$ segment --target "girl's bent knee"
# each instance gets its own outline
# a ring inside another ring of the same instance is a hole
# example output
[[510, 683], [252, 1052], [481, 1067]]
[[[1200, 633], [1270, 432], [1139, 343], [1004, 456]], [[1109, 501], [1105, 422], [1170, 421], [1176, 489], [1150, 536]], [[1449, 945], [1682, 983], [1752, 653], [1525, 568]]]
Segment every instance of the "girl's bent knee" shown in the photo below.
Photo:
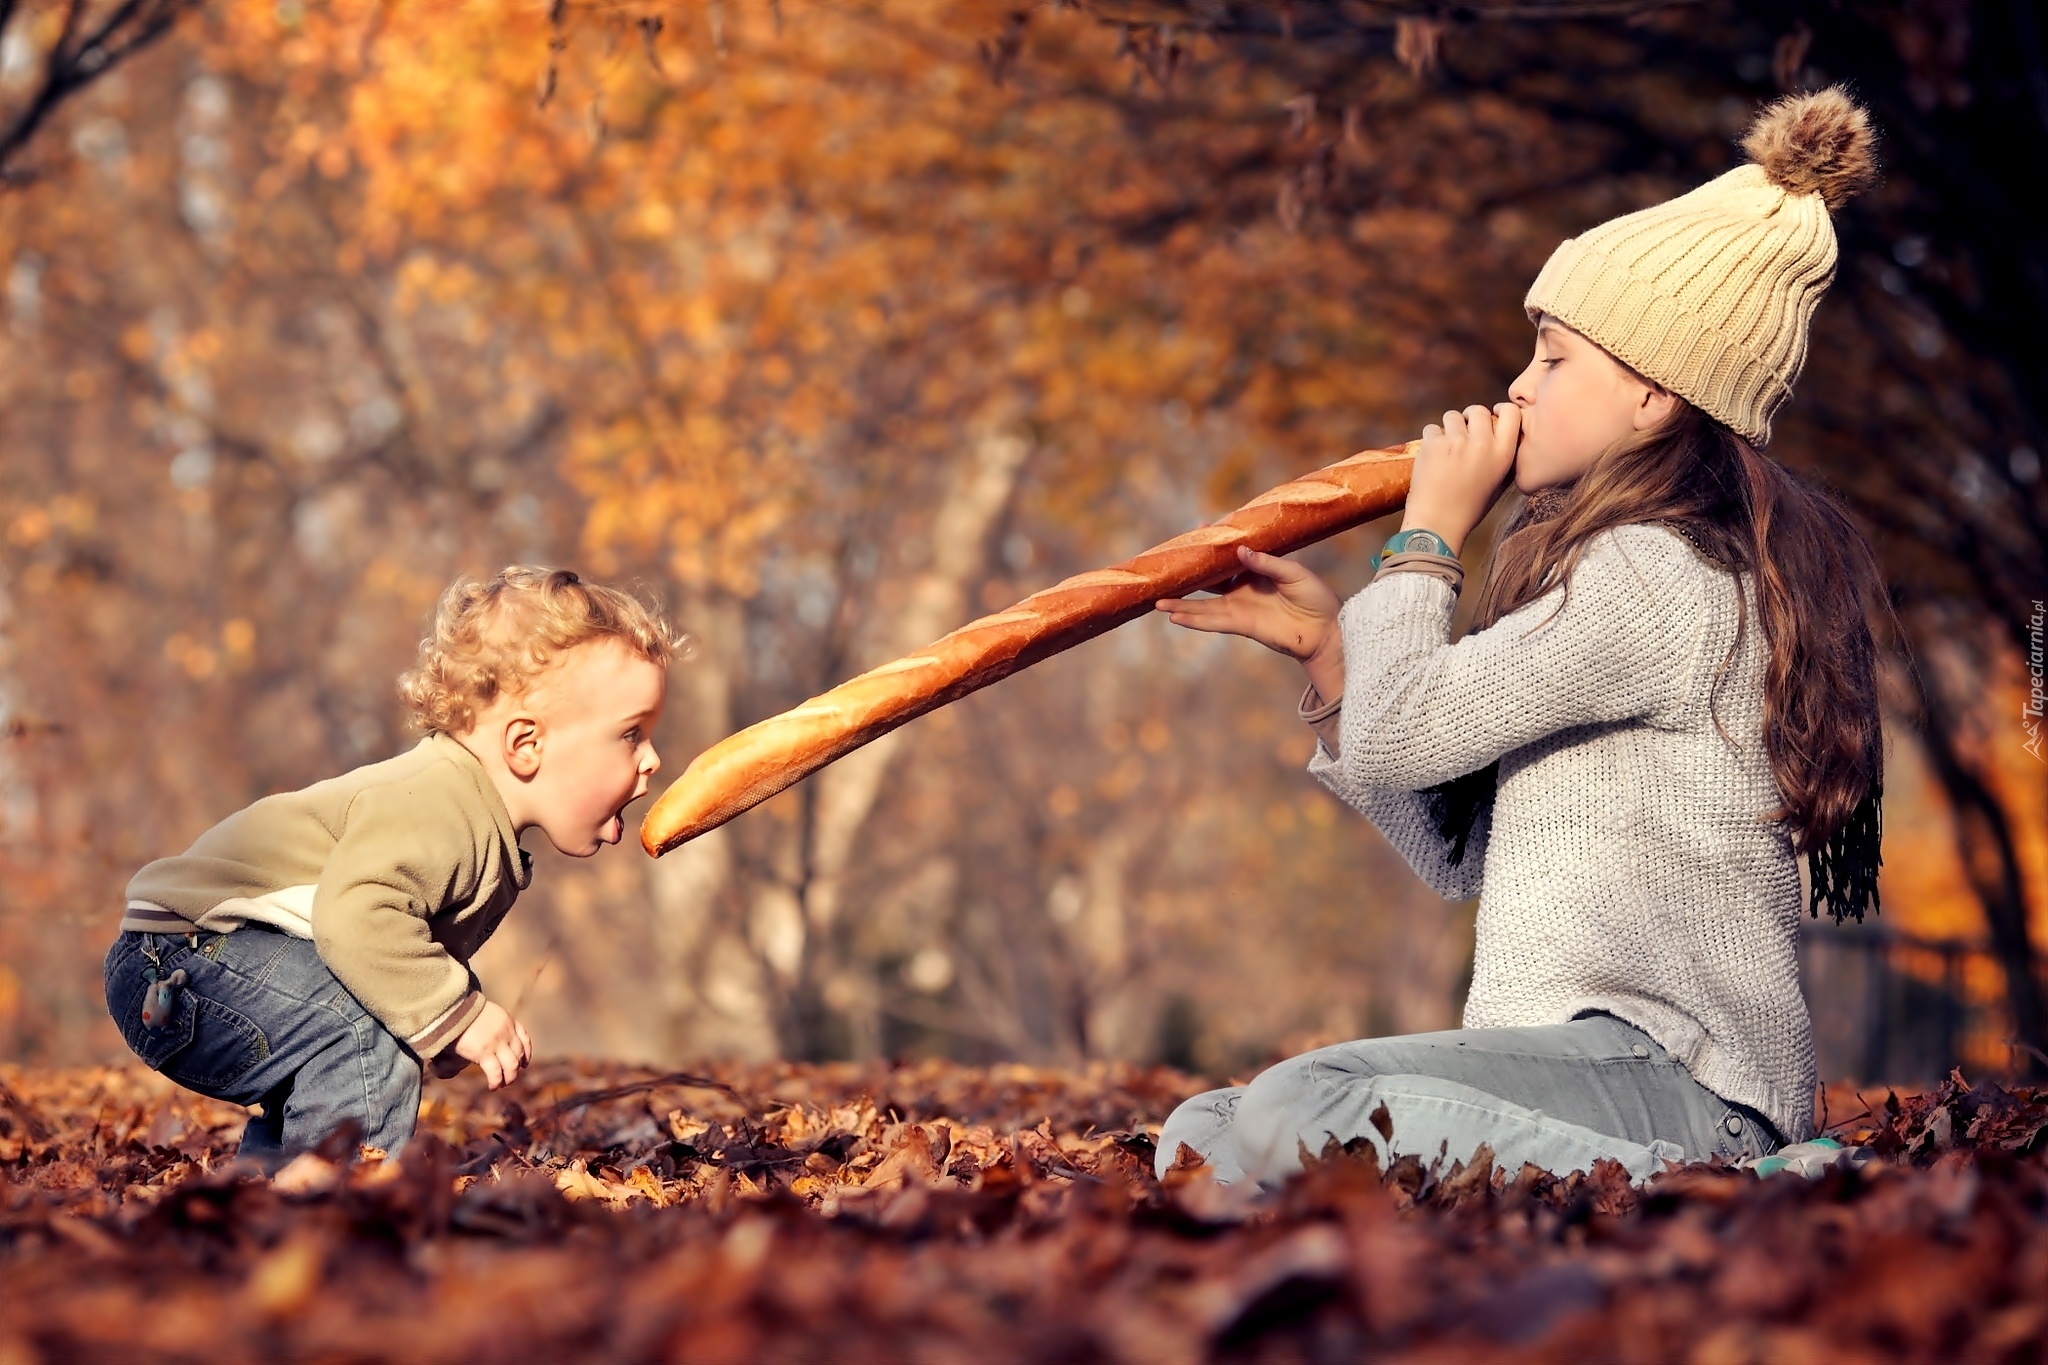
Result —
[[1279, 1062], [1261, 1072], [1246, 1086], [1242, 1108], [1268, 1110], [1292, 1105], [1315, 1085], [1315, 1063], [1318, 1053], [1311, 1052]]
[[1173, 1166], [1183, 1144], [1218, 1171], [1219, 1179], [1232, 1178], [1223, 1171], [1236, 1172], [1236, 1163], [1232, 1156], [1232, 1131], [1242, 1088], [1226, 1087], [1200, 1093], [1185, 1100], [1172, 1111], [1162, 1126], [1155, 1161], [1155, 1174], [1162, 1179]]
[[1280, 1062], [1260, 1073], [1246, 1088], [1239, 1106], [1235, 1127], [1237, 1156], [1246, 1174], [1265, 1183], [1280, 1180], [1299, 1167], [1298, 1150], [1301, 1128], [1318, 1106], [1314, 1099], [1318, 1086], [1314, 1071], [1314, 1052]]
[[1275, 1185], [1301, 1168], [1303, 1151], [1318, 1157], [1329, 1142], [1345, 1143], [1362, 1136], [1386, 1159], [1386, 1146], [1372, 1117], [1404, 1078], [1377, 1074], [1347, 1055], [1329, 1057], [1313, 1052], [1269, 1068], [1250, 1084], [1240, 1105], [1236, 1126], [1238, 1158], [1248, 1176]]

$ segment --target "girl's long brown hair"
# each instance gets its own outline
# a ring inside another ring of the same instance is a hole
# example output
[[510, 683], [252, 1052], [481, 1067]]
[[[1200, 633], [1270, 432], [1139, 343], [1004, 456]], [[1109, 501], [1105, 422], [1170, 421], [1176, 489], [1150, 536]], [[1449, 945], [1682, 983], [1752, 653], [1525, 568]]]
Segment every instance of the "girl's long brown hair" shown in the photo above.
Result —
[[[1604, 456], [1572, 486], [1532, 496], [1502, 533], [1479, 604], [1476, 630], [1557, 589], [1568, 595], [1570, 576], [1590, 540], [1605, 531], [1628, 524], [1660, 523], [1680, 532], [1708, 561], [1751, 578], [1766, 649], [1763, 738], [1782, 804], [1774, 814], [1810, 862], [1812, 912], [1825, 900], [1836, 921], [1876, 908], [1882, 760], [1875, 650], [1868, 596], [1881, 579], [1866, 541], [1832, 499], [1766, 458], [1725, 426], [1681, 399], [1670, 420]], [[1439, 820], [1459, 857], [1477, 814], [1491, 804], [1498, 767], [1431, 789]], [[1724, 674], [1751, 626], [1745, 601]]]

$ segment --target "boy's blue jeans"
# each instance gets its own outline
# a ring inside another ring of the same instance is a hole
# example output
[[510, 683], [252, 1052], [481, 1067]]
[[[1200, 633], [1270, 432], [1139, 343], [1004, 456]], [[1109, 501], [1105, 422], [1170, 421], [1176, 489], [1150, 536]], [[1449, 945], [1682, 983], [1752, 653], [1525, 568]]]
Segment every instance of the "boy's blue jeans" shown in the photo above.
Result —
[[[162, 935], [122, 932], [105, 958], [104, 977], [107, 1005], [127, 1044], [146, 1064], [189, 1089], [236, 1105], [262, 1104], [264, 1114], [250, 1119], [241, 1141], [240, 1153], [271, 1165], [290, 1154], [316, 1146], [346, 1121], [359, 1125], [361, 1143], [395, 1154], [412, 1134], [420, 1107], [421, 1063], [417, 1056], [359, 1004], [321, 960], [312, 942], [251, 925], [227, 934]], [[187, 975], [165, 1028], [149, 1029], [142, 1020], [142, 1005], [151, 967], [161, 979], [182, 968]]]
[[[1319, 1156], [1328, 1140], [1368, 1139], [1379, 1155], [1469, 1161], [1481, 1142], [1491, 1146], [1498, 1166], [1512, 1173], [1526, 1163], [1562, 1176], [1605, 1157], [1620, 1162], [1638, 1183], [1662, 1170], [1664, 1161], [1766, 1156], [1779, 1145], [1778, 1135], [1757, 1112], [1722, 1099], [1698, 1084], [1682, 1064], [1637, 1028], [1611, 1015], [1593, 1014], [1562, 1025], [1449, 1031], [1357, 1041], [1321, 1049], [1278, 1063], [1243, 1086], [1203, 1092], [1178, 1105], [1163, 1126], [1156, 1159], [1162, 1177], [1184, 1142], [1205, 1159], [1220, 1182], [1248, 1179], [1275, 1186], [1300, 1167], [1300, 1150]], [[1384, 1104], [1393, 1138], [1383, 1139], [1371, 1117]]]

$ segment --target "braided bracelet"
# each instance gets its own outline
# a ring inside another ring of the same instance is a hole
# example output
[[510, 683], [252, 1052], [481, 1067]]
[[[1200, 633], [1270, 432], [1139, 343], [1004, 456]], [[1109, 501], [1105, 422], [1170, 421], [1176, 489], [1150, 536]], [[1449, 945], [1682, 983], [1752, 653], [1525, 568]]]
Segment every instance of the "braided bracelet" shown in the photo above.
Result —
[[1454, 557], [1427, 551], [1415, 550], [1398, 552], [1383, 558], [1373, 581], [1395, 573], [1408, 572], [1423, 573], [1446, 582], [1454, 592], [1461, 591], [1465, 575], [1464, 565]]

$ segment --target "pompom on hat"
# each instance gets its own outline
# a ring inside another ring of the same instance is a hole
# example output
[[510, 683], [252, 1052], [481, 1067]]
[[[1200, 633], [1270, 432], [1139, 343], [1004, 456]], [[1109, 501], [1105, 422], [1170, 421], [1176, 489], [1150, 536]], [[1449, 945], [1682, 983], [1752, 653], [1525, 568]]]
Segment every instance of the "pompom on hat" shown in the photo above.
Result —
[[1760, 113], [1741, 145], [1753, 160], [1667, 203], [1615, 218], [1559, 245], [1524, 298], [1531, 320], [1547, 313], [1596, 342], [1636, 371], [1686, 399], [1760, 448], [1769, 441], [1772, 418], [1787, 399], [1805, 362], [1812, 311], [1834, 277], [1838, 251], [1830, 216], [1875, 176], [1875, 137], [1867, 115], [1839, 86], [1779, 100]]

